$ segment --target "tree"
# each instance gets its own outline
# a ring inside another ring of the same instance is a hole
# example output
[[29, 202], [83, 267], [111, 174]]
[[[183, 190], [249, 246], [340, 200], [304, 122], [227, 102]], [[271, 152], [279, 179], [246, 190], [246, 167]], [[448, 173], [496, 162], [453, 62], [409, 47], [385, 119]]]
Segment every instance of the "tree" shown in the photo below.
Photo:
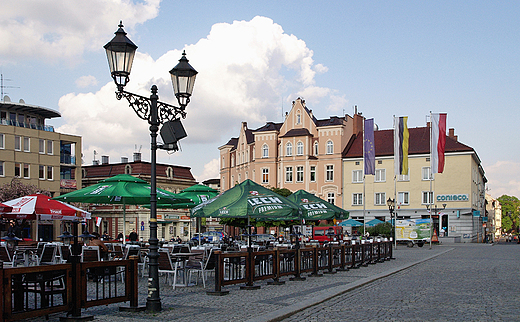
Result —
[[21, 197], [32, 194], [39, 193], [49, 196], [52, 194], [49, 191], [40, 189], [40, 188], [34, 185], [24, 184], [17, 178], [13, 178], [10, 183], [7, 183], [1, 186], [0, 187], [0, 202], [3, 202]]
[[500, 202], [502, 209], [502, 231], [507, 232], [516, 231], [520, 224], [520, 201], [517, 197], [505, 195], [503, 195], [496, 199]]

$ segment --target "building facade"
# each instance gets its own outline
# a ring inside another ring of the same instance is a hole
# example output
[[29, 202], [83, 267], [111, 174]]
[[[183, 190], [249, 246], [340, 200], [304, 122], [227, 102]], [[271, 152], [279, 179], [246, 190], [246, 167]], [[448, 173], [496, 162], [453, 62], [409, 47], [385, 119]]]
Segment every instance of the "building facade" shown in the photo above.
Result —
[[[126, 205], [126, 222], [123, 222], [123, 205], [108, 205], [84, 204], [83, 208], [91, 212], [93, 218], [98, 217], [102, 218], [99, 226], [95, 226], [95, 220], [91, 220], [88, 224], [89, 231], [96, 231], [102, 234], [106, 232], [113, 238], [117, 237], [120, 232], [127, 236], [134, 230], [145, 241], [149, 239], [149, 229], [150, 209], [142, 206]], [[95, 161], [95, 164], [82, 167], [83, 187], [95, 184], [104, 179], [120, 174], [128, 174], [146, 181], [151, 182], [151, 162], [141, 161], [141, 153], [134, 153], [134, 159], [129, 163], [127, 158], [122, 158], [121, 163], [109, 163], [109, 156], [103, 156], [101, 164]], [[168, 240], [172, 237], [180, 237], [184, 240], [190, 239], [195, 228], [191, 223], [188, 209], [157, 209], [157, 218], [158, 226], [157, 233], [159, 240]], [[189, 167], [164, 164], [157, 164], [156, 171], [157, 187], [169, 191], [176, 193], [197, 183]]]
[[342, 117], [333, 117], [319, 121], [306, 106], [305, 101], [299, 98], [293, 102], [291, 112], [286, 113], [284, 123], [277, 123], [269, 122], [257, 129], [248, 129], [246, 121], [242, 123], [239, 136], [231, 139], [224, 145], [220, 147], [220, 184], [223, 191], [246, 179], [250, 179], [267, 187], [286, 188], [292, 191], [303, 189], [337, 205], [343, 205], [342, 180], [342, 153], [353, 134], [361, 130], [363, 117], [356, 113], [353, 117], [346, 115]]
[[488, 240], [498, 241], [501, 236], [502, 232], [501, 222], [502, 220], [502, 211], [500, 202], [497, 199], [486, 193], [485, 197], [486, 201], [486, 213], [487, 221], [485, 224], [486, 233], [489, 235]]
[[[53, 197], [76, 189], [81, 186], [81, 137], [55, 132], [53, 127], [46, 124], [46, 120], [62, 116], [58, 112], [47, 108], [26, 104], [22, 99], [18, 103], [10, 101], [9, 97], [5, 96], [0, 104], [0, 185], [10, 183], [14, 178], [18, 178], [22, 183], [36, 186], [41, 189], [49, 191]], [[41, 240], [54, 240], [57, 236], [61, 235], [62, 229], [59, 221], [40, 221], [38, 227], [38, 235]], [[34, 221], [26, 232], [27, 237], [35, 236], [36, 222]]]
[[399, 218], [429, 218], [430, 213], [426, 206], [434, 205], [432, 214], [435, 232], [441, 240], [460, 242], [484, 241], [485, 232], [483, 225], [485, 214], [485, 184], [487, 180], [479, 158], [474, 149], [460, 142], [451, 128], [446, 139], [445, 156], [445, 167], [443, 173], [434, 174], [430, 181], [430, 156], [429, 152], [430, 136], [430, 127], [409, 128], [409, 175], [394, 177], [393, 130], [376, 130], [374, 134], [376, 161], [376, 174], [363, 176], [363, 137], [361, 132], [353, 137], [344, 154], [343, 190], [345, 195], [343, 208], [349, 210], [351, 218], [361, 221], [368, 221], [375, 218], [385, 221], [390, 220], [390, 213], [386, 202], [388, 198], [396, 200], [396, 213]]

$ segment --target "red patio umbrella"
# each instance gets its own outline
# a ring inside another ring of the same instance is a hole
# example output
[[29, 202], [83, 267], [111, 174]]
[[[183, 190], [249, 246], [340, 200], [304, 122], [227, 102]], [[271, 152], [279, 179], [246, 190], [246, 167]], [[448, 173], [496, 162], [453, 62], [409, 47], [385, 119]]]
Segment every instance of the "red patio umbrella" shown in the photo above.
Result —
[[64, 220], [69, 220], [85, 218], [90, 220], [90, 213], [68, 204], [55, 200], [50, 199], [50, 197], [42, 194], [33, 194], [4, 202], [4, 205], [13, 208], [11, 210], [2, 214], [2, 217], [16, 219], [38, 219], [49, 220], [53, 219]]
[[0, 203], [0, 213], [12, 212], [10, 211], [12, 211], [12, 207], [10, 206], [8, 206], [2, 203]]

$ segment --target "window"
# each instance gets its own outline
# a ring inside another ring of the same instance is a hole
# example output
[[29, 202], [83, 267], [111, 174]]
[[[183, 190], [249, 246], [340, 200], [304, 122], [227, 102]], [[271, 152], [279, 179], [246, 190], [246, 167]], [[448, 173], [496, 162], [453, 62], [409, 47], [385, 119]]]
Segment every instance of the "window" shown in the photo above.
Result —
[[30, 152], [30, 138], [28, 137], [23, 137], [23, 148], [25, 152]]
[[335, 204], [335, 194], [334, 192], [330, 192], [328, 193], [327, 194], [327, 201], [332, 204]]
[[385, 182], [386, 180], [386, 169], [377, 169], [375, 170], [375, 174], [374, 181], [377, 182]]
[[45, 152], [45, 140], [43, 139], [39, 139], [39, 152], [40, 154], [44, 154]]
[[[132, 172], [132, 166], [128, 164], [126, 165], [125, 166], [125, 174], [131, 174]], [[170, 166], [167, 170], [167, 177], [171, 179], [173, 179], [173, 170]], [[168, 174], [169, 170], [171, 170], [171, 175], [169, 172]]]
[[353, 193], [352, 196], [352, 205], [361, 205], [363, 204], [363, 200], [362, 193]]
[[296, 124], [300, 124], [301, 122], [301, 115], [299, 111], [298, 112], [297, 117]]
[[238, 177], [238, 183], [241, 183], [242, 179], [241, 180], [241, 175], [239, 172]]
[[231, 167], [234, 167], [235, 165], [235, 161], [234, 156], [231, 156]]
[[286, 146], [286, 156], [292, 156], [292, 143], [288, 142]]
[[297, 155], [303, 155], [304, 153], [304, 146], [302, 142], [298, 142], [297, 145]]
[[293, 168], [291, 167], [286, 167], [286, 169], [285, 173], [286, 171], [285, 175], [286, 173], [285, 180], [287, 182], [292, 182], [293, 180]]
[[3, 177], [5, 176], [5, 165], [4, 161], [0, 161], [0, 176]]
[[47, 179], [49, 180], [53, 180], [53, 167], [51, 166], [47, 166]]
[[21, 177], [21, 164], [19, 163], [15, 163], [15, 177]]
[[397, 177], [397, 181], [410, 181], [410, 169], [408, 169], [408, 175], [398, 175]]
[[5, 149], [5, 138], [3, 133], [0, 133], [0, 149]]
[[374, 204], [377, 205], [386, 205], [386, 193], [382, 192], [384, 193], [375, 193]]
[[269, 183], [269, 169], [267, 168], [263, 168], [262, 171], [262, 183]]
[[310, 166], [310, 180], [311, 182], [315, 182], [316, 180], [316, 166]]
[[329, 140], [326, 145], [326, 150], [327, 152], [325, 153], [329, 154], [333, 154], [333, 142]]
[[299, 182], [303, 182], [304, 176], [304, 167], [302, 166], [298, 166], [296, 172], [296, 181]]
[[39, 179], [44, 180], [45, 178], [45, 166], [43, 165], [39, 165]]
[[317, 156], [318, 154], [318, 149], [319, 151], [318, 146], [318, 142], [315, 142], [314, 145], [314, 155]]
[[333, 181], [334, 179], [334, 166], [332, 165], [327, 165], [326, 168], [326, 181]]
[[48, 154], [52, 155], [53, 153], [53, 141], [51, 140], [47, 140], [47, 154]]
[[433, 180], [433, 175], [431, 175], [430, 167], [423, 167], [422, 170], [422, 180], [430, 180], [430, 175]]
[[268, 158], [269, 156], [269, 148], [267, 144], [264, 144], [262, 148], [262, 157], [264, 158]]
[[19, 136], [15, 136], [15, 150], [17, 151], [21, 151], [21, 137]]
[[353, 170], [352, 173], [352, 183], [359, 183], [363, 182], [363, 175], [362, 170]]
[[24, 164], [23, 170], [23, 174], [24, 178], [28, 178], [30, 177], [29, 164]]
[[398, 192], [398, 205], [409, 205], [409, 192]]
[[427, 191], [423, 191], [422, 194], [422, 204], [432, 204], [433, 202], [433, 192]]

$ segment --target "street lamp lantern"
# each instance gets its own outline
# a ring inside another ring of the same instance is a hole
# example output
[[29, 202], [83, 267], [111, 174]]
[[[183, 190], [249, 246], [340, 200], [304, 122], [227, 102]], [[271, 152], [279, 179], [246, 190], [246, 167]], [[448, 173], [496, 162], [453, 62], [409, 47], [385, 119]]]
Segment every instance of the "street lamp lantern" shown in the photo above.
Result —
[[388, 198], [387, 203], [387, 205], [391, 214], [392, 214], [395, 208], [395, 200], [390, 198]]
[[181, 58], [176, 66], [170, 70], [171, 77], [173, 85], [174, 93], [182, 109], [189, 103], [191, 94], [193, 90], [195, 79], [198, 72], [189, 64], [189, 60], [185, 57], [187, 56], [184, 50]]
[[106, 51], [107, 57], [112, 78], [118, 87], [119, 91], [123, 89], [129, 81], [129, 76], [131, 71], [132, 65], [137, 47], [126, 35], [127, 34], [123, 29], [123, 25], [121, 21], [113, 39], [108, 43], [104, 47]]

